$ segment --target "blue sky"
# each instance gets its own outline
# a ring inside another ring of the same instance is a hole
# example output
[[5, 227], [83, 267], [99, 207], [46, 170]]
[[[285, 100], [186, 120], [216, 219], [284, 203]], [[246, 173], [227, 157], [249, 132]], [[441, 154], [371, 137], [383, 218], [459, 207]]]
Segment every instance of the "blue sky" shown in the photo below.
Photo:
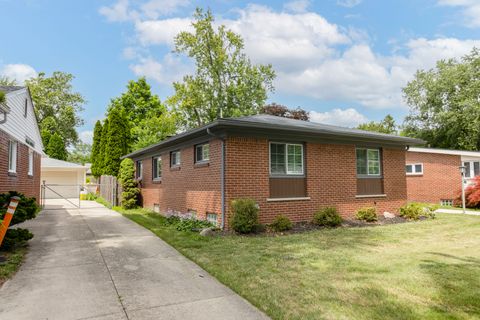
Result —
[[122, 93], [128, 80], [144, 75], [162, 100], [172, 93], [172, 81], [181, 79], [182, 75], [192, 72], [192, 63], [185, 58], [172, 53], [172, 37], [181, 30], [188, 30], [192, 13], [196, 6], [212, 9], [219, 24], [223, 24], [244, 36], [246, 52], [254, 63], [271, 63], [277, 73], [276, 90], [268, 100], [292, 107], [300, 106], [310, 111], [314, 121], [350, 126], [369, 120], [379, 120], [390, 112], [400, 123], [409, 110], [402, 99], [401, 89], [412, 77], [415, 70], [431, 68], [438, 59], [459, 57], [469, 52], [475, 46], [480, 47], [480, 0], [340, 0], [254, 1], [250, 2], [230, 0], [204, 1], [176, 0], [88, 0], [77, 1], [45, 0], [0, 0], [2, 43], [0, 53], [0, 75], [7, 75], [21, 81], [39, 72], [65, 71], [75, 75], [74, 87], [89, 100], [82, 115], [86, 124], [79, 129], [82, 139], [89, 141], [95, 121], [103, 118], [109, 99]]

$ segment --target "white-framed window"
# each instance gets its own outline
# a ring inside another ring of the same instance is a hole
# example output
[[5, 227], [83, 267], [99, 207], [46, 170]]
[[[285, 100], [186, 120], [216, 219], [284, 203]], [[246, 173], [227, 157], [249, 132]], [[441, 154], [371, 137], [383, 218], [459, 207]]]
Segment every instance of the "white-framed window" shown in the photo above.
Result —
[[418, 163], [414, 164], [407, 164], [406, 167], [406, 174], [409, 175], [422, 175], [423, 173], [423, 163]]
[[175, 150], [177, 151], [172, 151], [170, 154], [170, 166], [173, 167], [180, 166], [181, 162], [181, 154], [179, 150]]
[[454, 199], [441, 199], [440, 203], [441, 203], [442, 206], [453, 206], [454, 201], [452, 200]]
[[376, 149], [366, 148], [356, 148], [356, 156], [357, 176], [381, 176], [381, 164], [380, 149], [374, 148]]
[[465, 168], [465, 178], [472, 178], [476, 176], [480, 175], [480, 162], [478, 161], [465, 161], [464, 160], [463, 165]]
[[143, 162], [140, 160], [136, 162], [136, 178], [138, 179], [142, 179], [143, 175]]
[[215, 213], [207, 213], [206, 218], [207, 216], [207, 221], [213, 224], [213, 225], [217, 225], [218, 224], [217, 217], [218, 215]]
[[195, 162], [208, 162], [209, 160], [209, 144], [207, 143], [203, 143], [205, 144], [196, 145], [195, 148]]
[[33, 150], [29, 150], [28, 159], [28, 174], [29, 176], [33, 176], [34, 170], [34, 154]]
[[152, 176], [153, 180], [157, 180], [161, 179], [162, 171], [162, 161], [161, 157], [153, 157], [152, 160]]
[[16, 173], [17, 169], [17, 151], [18, 143], [15, 141], [9, 141], [9, 145], [8, 170], [10, 173]]
[[274, 142], [270, 142], [270, 175], [304, 175], [304, 159], [303, 144], [280, 143]]

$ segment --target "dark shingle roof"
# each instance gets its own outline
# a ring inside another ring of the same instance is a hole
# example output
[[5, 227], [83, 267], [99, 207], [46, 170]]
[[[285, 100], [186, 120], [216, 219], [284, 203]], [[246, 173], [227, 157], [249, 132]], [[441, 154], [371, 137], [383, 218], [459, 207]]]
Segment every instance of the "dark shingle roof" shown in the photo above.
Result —
[[136, 151], [125, 156], [126, 157], [133, 157], [148, 153], [154, 150], [169, 147], [178, 143], [197, 137], [203, 133], [204, 134], [209, 130], [235, 130], [237, 132], [253, 135], [260, 132], [281, 133], [293, 138], [297, 135], [310, 138], [324, 138], [324, 141], [332, 141], [337, 140], [345, 142], [351, 141], [355, 143], [376, 143], [388, 145], [424, 145], [424, 140], [395, 135], [385, 134], [355, 129], [306, 121], [298, 120], [263, 114], [234, 118], [222, 118], [202, 127], [185, 132], [166, 139], [158, 143]]
[[7, 93], [9, 93], [15, 91], [20, 90], [26, 87], [20, 86], [0, 86], [0, 91]]

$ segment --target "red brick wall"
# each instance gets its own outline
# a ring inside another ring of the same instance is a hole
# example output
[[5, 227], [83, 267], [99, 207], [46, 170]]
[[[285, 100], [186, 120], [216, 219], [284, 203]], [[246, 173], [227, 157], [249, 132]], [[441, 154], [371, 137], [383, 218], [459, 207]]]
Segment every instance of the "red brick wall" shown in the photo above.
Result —
[[407, 152], [406, 160], [406, 164], [423, 163], [423, 175], [407, 175], [407, 188], [409, 201], [420, 201], [425, 202], [438, 203], [443, 199], [454, 199], [457, 194], [461, 189], [461, 180], [458, 166], [462, 165], [460, 155], [452, 155], [428, 153], [414, 152]]
[[210, 160], [207, 166], [194, 165], [194, 145], [181, 149], [181, 165], [179, 170], [170, 168], [170, 157], [169, 153], [162, 154], [162, 175], [161, 182], [152, 181], [152, 157], [143, 158], [143, 175], [141, 184], [141, 188], [144, 207], [153, 209], [154, 204], [159, 204], [161, 212], [166, 212], [170, 210], [178, 211], [183, 213], [190, 209], [195, 210], [199, 219], [206, 219], [206, 213], [217, 213], [220, 219], [221, 210], [220, 179], [221, 157], [221, 140], [210, 140]]
[[40, 191], [41, 154], [34, 152], [34, 172], [33, 176], [28, 176], [28, 161], [29, 147], [21, 142], [18, 142], [17, 147], [17, 171], [15, 175], [8, 172], [8, 160], [9, 142], [11, 138], [8, 134], [0, 130], [0, 193], [14, 190], [22, 193], [29, 197], [35, 197], [39, 202]]
[[352, 217], [357, 209], [367, 206], [376, 206], [378, 215], [387, 211], [395, 213], [407, 200], [406, 181], [404, 169], [405, 163], [405, 151], [401, 149], [383, 149], [384, 193], [388, 196], [375, 198], [356, 198], [356, 161], [354, 145], [342, 145], [307, 143], [305, 148], [306, 158], [307, 186], [307, 195], [311, 200], [304, 200], [273, 202], [266, 201], [269, 196], [269, 144], [267, 139], [243, 138], [229, 138], [226, 143], [226, 204], [228, 205], [233, 199], [247, 197], [255, 199], [260, 207], [260, 222], [269, 223], [278, 215], [282, 214], [287, 216], [293, 221], [308, 221], [312, 219], [314, 212], [320, 208], [328, 206], [335, 206], [343, 217]]

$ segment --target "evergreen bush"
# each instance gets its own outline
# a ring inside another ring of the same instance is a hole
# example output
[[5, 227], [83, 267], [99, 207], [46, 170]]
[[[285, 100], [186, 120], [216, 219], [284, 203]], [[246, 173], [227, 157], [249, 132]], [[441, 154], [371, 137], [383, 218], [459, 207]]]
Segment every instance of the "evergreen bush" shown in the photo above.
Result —
[[313, 219], [313, 223], [316, 225], [330, 227], [335, 227], [341, 225], [342, 221], [342, 219], [335, 208], [333, 207], [329, 207], [321, 209], [315, 213]]
[[134, 161], [128, 158], [126, 158], [121, 161], [120, 168], [118, 178], [120, 184], [122, 188], [122, 207], [126, 209], [136, 208], [138, 201], [138, 197], [140, 193], [140, 189], [137, 187], [137, 183], [135, 179], [135, 174]]
[[232, 209], [231, 226], [234, 231], [245, 234], [250, 233], [256, 230], [258, 224], [258, 213], [259, 209], [256, 203], [253, 199], [237, 199], [232, 201], [231, 205]]
[[270, 227], [273, 231], [280, 232], [281, 232], [293, 229], [293, 224], [289, 218], [283, 215], [278, 215], [270, 225]]

